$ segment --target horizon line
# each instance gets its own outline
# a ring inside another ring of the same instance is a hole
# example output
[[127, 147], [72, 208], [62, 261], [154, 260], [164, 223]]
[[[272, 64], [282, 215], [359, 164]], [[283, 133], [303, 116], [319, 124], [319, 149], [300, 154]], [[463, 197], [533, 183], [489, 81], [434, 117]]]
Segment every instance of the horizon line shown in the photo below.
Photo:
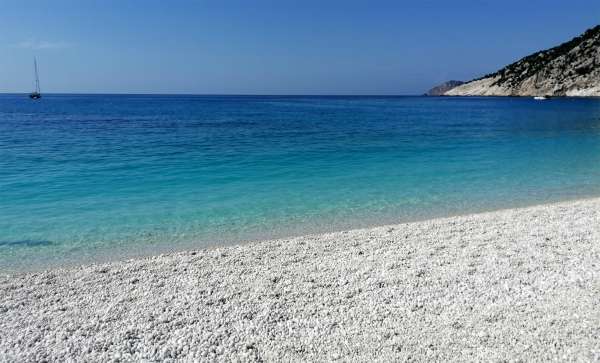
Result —
[[[155, 96], [274, 96], [304, 96], [335, 97], [416, 97], [423, 96], [425, 93], [403, 94], [363, 94], [325, 93], [321, 94], [301, 93], [278, 94], [262, 93], [154, 93], [134, 92], [130, 93], [124, 92], [43, 92], [42, 95], [124, 95]], [[0, 95], [26, 95], [31, 92], [0, 92]]]

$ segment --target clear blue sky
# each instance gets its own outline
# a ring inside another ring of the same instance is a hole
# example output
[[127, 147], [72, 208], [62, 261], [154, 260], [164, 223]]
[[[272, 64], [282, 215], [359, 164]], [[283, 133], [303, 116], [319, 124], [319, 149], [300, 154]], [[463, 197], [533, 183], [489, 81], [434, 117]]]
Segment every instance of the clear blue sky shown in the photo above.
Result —
[[451, 79], [467, 80], [492, 71], [531, 52], [565, 41], [600, 22], [600, 0], [506, 0], [500, 1], [454, 0], [424, 1], [280, 0], [98, 1], [29, 0], [2, 2], [0, 13], [0, 92], [29, 92], [32, 87], [32, 57], [39, 58], [42, 92], [265, 94], [417, 94], [440, 82]]

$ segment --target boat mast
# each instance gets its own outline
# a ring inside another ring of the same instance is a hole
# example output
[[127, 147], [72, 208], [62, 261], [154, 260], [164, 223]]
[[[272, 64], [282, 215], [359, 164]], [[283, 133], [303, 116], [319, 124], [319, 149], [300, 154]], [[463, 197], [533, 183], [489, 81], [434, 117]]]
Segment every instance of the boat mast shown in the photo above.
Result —
[[39, 79], [38, 72], [37, 62], [36, 57], [34, 57], [34, 61], [35, 77], [35, 93], [40, 93]]

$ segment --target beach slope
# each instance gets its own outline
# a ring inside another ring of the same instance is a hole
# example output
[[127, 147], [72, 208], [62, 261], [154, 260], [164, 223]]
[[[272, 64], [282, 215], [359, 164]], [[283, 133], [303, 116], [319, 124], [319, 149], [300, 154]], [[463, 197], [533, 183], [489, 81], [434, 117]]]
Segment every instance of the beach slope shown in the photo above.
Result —
[[600, 354], [600, 198], [542, 206], [250, 244], [44, 272], [0, 277], [0, 361], [82, 361], [194, 359], [201, 360], [325, 361], [334, 359], [368, 361], [412, 360], [421, 361], [534, 361], [599, 360]]

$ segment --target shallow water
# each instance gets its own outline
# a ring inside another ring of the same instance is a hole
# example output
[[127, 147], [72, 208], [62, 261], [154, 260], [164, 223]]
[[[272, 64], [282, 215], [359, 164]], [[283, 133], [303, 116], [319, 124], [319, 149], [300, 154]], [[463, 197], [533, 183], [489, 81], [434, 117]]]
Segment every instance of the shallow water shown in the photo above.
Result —
[[0, 270], [20, 270], [179, 249], [412, 220], [600, 195], [600, 99], [553, 99], [542, 102], [524, 98], [328, 97], [67, 95], [47, 95], [36, 103], [20, 95], [0, 95]]

